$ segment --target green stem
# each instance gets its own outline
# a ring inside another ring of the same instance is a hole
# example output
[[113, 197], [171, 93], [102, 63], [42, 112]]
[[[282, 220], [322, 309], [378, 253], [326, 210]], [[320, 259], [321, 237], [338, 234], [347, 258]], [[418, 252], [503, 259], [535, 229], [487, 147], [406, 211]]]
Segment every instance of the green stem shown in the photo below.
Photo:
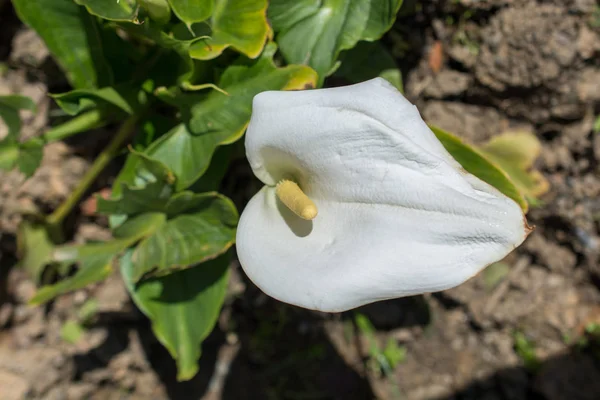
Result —
[[66, 200], [50, 215], [47, 217], [46, 221], [50, 229], [54, 231], [60, 231], [60, 226], [64, 219], [78, 202], [98, 176], [113, 158], [118, 155], [120, 149], [124, 143], [131, 135], [139, 118], [139, 115], [133, 115], [126, 120], [106, 148], [100, 154], [96, 159], [91, 167], [86, 173], [79, 184]]
[[71, 119], [64, 123], [50, 129], [44, 133], [41, 137], [44, 143], [48, 143], [62, 140], [79, 133], [98, 127], [103, 123], [107, 122], [104, 113], [100, 110], [96, 108], [79, 115]]

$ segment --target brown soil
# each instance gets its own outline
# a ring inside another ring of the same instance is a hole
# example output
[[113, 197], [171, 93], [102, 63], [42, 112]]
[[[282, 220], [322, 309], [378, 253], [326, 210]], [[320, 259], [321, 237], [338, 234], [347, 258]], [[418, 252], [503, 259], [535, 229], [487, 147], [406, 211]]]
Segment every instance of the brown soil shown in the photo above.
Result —
[[[491, 282], [492, 271], [480, 274], [460, 287], [441, 293], [373, 304], [360, 310], [377, 328], [376, 338], [382, 347], [391, 339], [406, 348], [406, 357], [388, 376], [379, 372], [369, 357], [369, 340], [353, 326], [353, 314], [331, 315], [311, 313], [272, 301], [251, 284], [234, 262], [228, 297], [216, 330], [204, 344], [199, 375], [190, 382], [176, 383], [174, 362], [151, 334], [149, 323], [133, 305], [117, 275], [103, 283], [62, 297], [47, 308], [31, 308], [25, 303], [36, 288], [20, 269], [9, 268], [15, 261], [14, 233], [23, 211], [57, 207], [86, 170], [94, 151], [72, 143], [48, 146], [41, 169], [26, 183], [18, 173], [0, 173], [0, 399], [9, 399], [371, 399], [510, 399], [571, 400], [600, 398], [600, 362], [597, 343], [585, 335], [585, 329], [600, 320], [600, 135], [592, 133], [593, 120], [600, 112], [600, 7], [595, 0], [426, 0], [415, 14], [402, 15], [384, 40], [402, 67], [407, 96], [417, 104], [426, 120], [478, 144], [508, 129], [521, 128], [535, 132], [544, 147], [537, 164], [552, 188], [528, 214], [529, 222], [537, 227], [524, 244], [503, 262], [509, 267]], [[40, 112], [26, 119], [25, 135], [34, 135], [52, 121], [47, 92], [65, 86], [42, 43], [32, 32], [18, 25], [8, 3], [0, 2], [0, 60], [10, 67], [0, 75], [0, 93], [22, 93], [34, 97]], [[64, 322], [76, 318], [82, 306], [93, 297], [99, 309], [80, 340], [73, 344], [60, 337]], [[104, 239], [109, 234], [103, 221], [79, 214], [72, 219], [76, 241]], [[518, 336], [527, 340], [531, 354], [525, 357]], [[239, 165], [231, 173], [249, 175], [247, 167]], [[237, 200], [246, 195], [229, 193]]]

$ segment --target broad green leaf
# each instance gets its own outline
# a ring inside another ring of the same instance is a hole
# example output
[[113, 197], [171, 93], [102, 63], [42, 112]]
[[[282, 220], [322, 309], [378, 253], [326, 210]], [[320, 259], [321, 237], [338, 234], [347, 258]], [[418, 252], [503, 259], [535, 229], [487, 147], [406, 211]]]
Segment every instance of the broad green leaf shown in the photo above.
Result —
[[40, 35], [59, 64], [74, 88], [92, 88], [110, 84], [112, 79], [112, 72], [103, 55], [103, 47], [100, 37], [97, 22], [85, 9], [79, 6], [71, 0], [12, 0], [14, 7], [21, 21], [28, 25]]
[[393, 24], [403, 0], [300, 0], [293, 2], [286, 0], [271, 0], [268, 10], [268, 15], [276, 35], [276, 40], [285, 59], [292, 64], [306, 64], [312, 67], [319, 75], [319, 87], [325, 77], [334, 72], [340, 52], [354, 47], [359, 40], [373, 41], [379, 39]]
[[44, 141], [38, 138], [37, 138], [21, 143], [19, 146], [19, 156], [17, 161], [17, 165], [20, 171], [27, 177], [32, 176], [41, 163], [43, 156]]
[[131, 145], [133, 149], [139, 152], [142, 152], [151, 145], [151, 143], [161, 135], [167, 132], [175, 126], [178, 122], [176, 118], [171, 116], [166, 116], [155, 113], [153, 113], [140, 121], [140, 131], [135, 136]]
[[103, 280], [113, 272], [112, 265], [114, 259], [129, 247], [144, 237], [150, 235], [164, 223], [165, 215], [158, 213], [148, 213], [128, 221], [113, 232], [116, 239], [103, 243], [97, 243], [81, 245], [68, 245], [57, 247], [51, 250], [50, 259], [44, 257], [43, 262], [47, 263], [51, 261], [58, 262], [64, 265], [79, 264], [79, 268], [73, 276], [64, 279], [55, 284], [42, 287], [30, 301], [31, 304], [42, 304], [59, 295], [82, 288], [90, 284]]
[[403, 92], [402, 75], [394, 59], [387, 49], [379, 41], [373, 42], [367, 42], [363, 41], [358, 43], [356, 46], [349, 50], [342, 52], [340, 56], [341, 65], [335, 73], [335, 76], [342, 77], [352, 83], [359, 83], [379, 76], [387, 80], [399, 90]]
[[212, 15], [214, 7], [215, 0], [168, 0], [171, 7], [178, 18], [189, 26], [193, 23], [207, 20]]
[[18, 95], [0, 95], [0, 103], [12, 109], [17, 110], [27, 110], [35, 112], [36, 106], [32, 99], [26, 96]]
[[529, 132], [506, 132], [502, 134], [494, 137], [487, 143], [480, 147], [480, 150], [484, 156], [501, 168], [509, 177], [524, 197], [532, 200], [537, 198], [548, 191], [549, 187], [549, 183], [539, 171], [532, 169], [535, 161], [539, 156], [541, 152], [541, 144], [535, 135]]
[[110, 65], [113, 72], [113, 80], [110, 86], [119, 85], [123, 83], [138, 79], [140, 76], [135, 73], [141, 68], [146, 68], [148, 61], [155, 55], [146, 53], [147, 49], [140, 46], [134, 41], [122, 34], [120, 30], [115, 29], [114, 24], [103, 24], [100, 31], [102, 41], [104, 48], [104, 56], [108, 64]]
[[164, 163], [177, 177], [176, 189], [181, 190], [190, 186], [206, 171], [215, 150], [218, 146], [236, 141], [243, 135], [251, 115], [252, 100], [255, 95], [265, 90], [290, 90], [314, 87], [317, 75], [309, 67], [293, 65], [278, 69], [271, 60], [276, 50], [275, 43], [270, 43], [259, 59], [253, 62], [245, 58], [227, 68], [217, 83], [228, 95], [215, 90], [205, 93], [191, 93], [163, 90], [156, 93], [162, 99], [180, 108], [183, 117], [189, 119], [173, 129], [150, 146], [146, 152], [151, 157]]
[[169, 169], [160, 162], [153, 160], [142, 154], [134, 151], [131, 155], [132, 162], [140, 167], [131, 170], [136, 175], [131, 177], [132, 182], [131, 186], [121, 181], [117, 196], [113, 190], [113, 199], [104, 199], [101, 197], [97, 197], [97, 207], [99, 213], [131, 216], [139, 213], [155, 211], [164, 211], [170, 198], [174, 191], [175, 178]]
[[517, 188], [504, 171], [485, 158], [479, 151], [448, 132], [434, 126], [430, 126], [437, 138], [457, 162], [468, 172], [489, 184], [499, 190], [503, 194], [517, 202], [525, 213], [528, 208], [528, 204]]
[[196, 181], [190, 188], [191, 191], [198, 193], [214, 191], [219, 191], [220, 185], [226, 173], [232, 159], [233, 148], [234, 144], [226, 146], [220, 146], [215, 152], [212, 158], [209, 166], [201, 178]]
[[44, 225], [27, 221], [23, 221], [20, 225], [18, 230], [17, 237], [18, 253], [20, 261], [19, 266], [27, 271], [30, 277], [36, 284], [40, 284], [45, 267], [52, 262], [52, 253], [55, 247], [50, 238]]
[[15, 139], [8, 139], [0, 142], [0, 169], [8, 171], [12, 170], [16, 164], [18, 160], [19, 154], [19, 146]]
[[137, 18], [137, 5], [135, 0], [73, 0], [78, 4], [84, 6], [90, 14], [109, 20], [118, 21], [122, 21], [138, 23]]
[[153, 234], [140, 242], [133, 253], [133, 279], [137, 281], [147, 274], [160, 275], [169, 274], [176, 270], [188, 268], [192, 265], [212, 259], [228, 250], [234, 242], [238, 215], [234, 205], [230, 200], [223, 196], [215, 193], [195, 194], [187, 191], [176, 195], [168, 205], [165, 213], [173, 217], [163, 223]]
[[151, 19], [152, 19], [159, 23], [164, 24], [168, 23], [171, 17], [171, 9], [167, 0], [137, 0], [139, 5], [147, 12]]
[[17, 95], [0, 95], [0, 122], [4, 122], [8, 129], [8, 137], [18, 138], [21, 127], [21, 119], [19, 113], [20, 110], [27, 110], [35, 112], [36, 106], [34, 102], [28, 97]]
[[99, 89], [79, 89], [60, 94], [52, 95], [56, 102], [64, 111], [70, 115], [76, 115], [91, 108], [109, 105], [117, 108], [128, 114], [132, 115], [139, 106], [139, 101], [138, 96], [140, 92], [139, 89], [134, 87], [130, 84], [125, 84], [114, 87], [106, 87]]
[[258, 57], [271, 33], [266, 14], [267, 6], [267, 0], [216, 0], [214, 11], [209, 22], [210, 33], [199, 32], [211, 36], [205, 40], [199, 41], [191, 45], [189, 52], [192, 58], [203, 60], [213, 59], [221, 54], [226, 48], [230, 47], [252, 59]]
[[214, 328], [224, 300], [227, 286], [229, 257], [227, 254], [194, 267], [165, 276], [154, 278], [135, 285], [135, 270], [132, 260], [131, 252], [127, 252], [121, 259], [121, 272], [131, 297], [139, 308], [151, 321], [154, 334], [176, 360], [178, 369], [177, 380], [182, 381], [191, 379], [198, 371], [198, 360], [201, 354], [201, 344]]
[[100, 244], [93, 244], [81, 246], [61, 247], [54, 251], [53, 258], [66, 264], [71, 264], [77, 262], [80, 264], [80, 269], [72, 276], [59, 281], [58, 283], [41, 287], [30, 301], [30, 304], [38, 305], [49, 301], [62, 294], [83, 288], [89, 285], [106, 279], [112, 272], [112, 260], [118, 253], [124, 251], [128, 246], [129, 242], [125, 240], [115, 240]]
[[[124, 24], [119, 25], [131, 35], [152, 41], [158, 46], [171, 52], [170, 54], [163, 54], [161, 58], [156, 64], [159, 74], [148, 72], [151, 76], [160, 75], [165, 75], [170, 78], [172, 76], [176, 77], [178, 83], [187, 82], [193, 75], [195, 65], [189, 54], [190, 46], [199, 41], [207, 39], [203, 36], [191, 38], [187, 37], [183, 39], [163, 31], [160, 26], [152, 21], [145, 21], [145, 23], [140, 25]], [[169, 82], [164, 84], [172, 84], [172, 79], [164, 79]], [[189, 31], [185, 34], [189, 36]]]
[[0, 169], [6, 170], [10, 170], [17, 166], [28, 177], [32, 175], [40, 164], [43, 153], [43, 143], [41, 139], [32, 139], [23, 143], [18, 142], [21, 126], [20, 110], [27, 110], [35, 112], [36, 108], [35, 103], [28, 97], [17, 95], [0, 96], [0, 117], [8, 127], [8, 134], [6, 138], [0, 142]]

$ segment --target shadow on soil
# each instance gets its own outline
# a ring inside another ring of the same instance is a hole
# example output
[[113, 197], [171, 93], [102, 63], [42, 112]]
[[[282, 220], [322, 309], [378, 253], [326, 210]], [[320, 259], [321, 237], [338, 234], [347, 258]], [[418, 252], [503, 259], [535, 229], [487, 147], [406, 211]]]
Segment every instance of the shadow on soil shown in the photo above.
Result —
[[600, 360], [598, 343], [585, 348], [578, 346], [571, 347], [568, 352], [548, 359], [534, 368], [516, 367], [502, 369], [483, 379], [475, 381], [466, 387], [459, 390], [451, 396], [438, 398], [437, 400], [513, 399], [554, 400], [593, 400], [600, 399]]
[[[249, 311], [244, 299], [238, 299], [231, 306], [239, 334], [235, 353], [225, 364], [219, 356], [229, 340], [218, 327], [204, 343], [199, 372], [191, 381], [177, 383], [175, 363], [168, 353], [154, 337], [146, 320], [133, 323], [122, 316], [106, 316], [108, 335], [104, 342], [86, 354], [76, 356], [76, 377], [93, 370], [105, 368], [112, 358], [127, 348], [129, 332], [133, 330], [139, 335], [145, 356], [165, 387], [169, 399], [176, 400], [199, 399], [224, 400], [277, 399], [368, 400], [376, 397], [365, 375], [346, 364], [330, 343], [322, 328], [322, 316], [269, 301]], [[458, 390], [450, 396], [437, 398], [440, 400], [495, 399], [574, 400], [594, 400], [600, 398], [600, 345], [596, 342], [589, 342], [584, 346], [575, 344], [567, 353], [548, 359], [544, 362], [533, 366], [502, 369], [487, 377]], [[215, 375], [221, 375], [221, 388], [215, 390]]]

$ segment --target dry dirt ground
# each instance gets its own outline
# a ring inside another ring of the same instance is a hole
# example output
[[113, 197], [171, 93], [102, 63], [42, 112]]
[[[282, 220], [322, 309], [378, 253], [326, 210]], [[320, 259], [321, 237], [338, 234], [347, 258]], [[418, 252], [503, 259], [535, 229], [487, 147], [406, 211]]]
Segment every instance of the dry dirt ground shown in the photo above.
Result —
[[[600, 346], [593, 330], [600, 326], [600, 136], [593, 132], [593, 121], [600, 112], [600, 7], [595, 0], [482, 0], [406, 1], [406, 9], [416, 2], [416, 8], [401, 17], [384, 39], [403, 72], [407, 96], [418, 105], [425, 119], [477, 143], [512, 128], [532, 130], [542, 142], [543, 150], [537, 165], [552, 187], [527, 217], [536, 228], [524, 244], [504, 261], [504, 266], [477, 276], [458, 288], [437, 294], [378, 303], [358, 310], [369, 318], [377, 330], [372, 338], [355, 326], [353, 314], [332, 315], [316, 314], [283, 305], [264, 296], [249, 282], [235, 263], [227, 299], [216, 330], [204, 344], [199, 375], [190, 382], [176, 383], [174, 363], [152, 335], [147, 321], [132, 304], [117, 275], [102, 284], [62, 297], [46, 308], [32, 308], [24, 304], [36, 288], [21, 270], [8, 268], [15, 262], [15, 230], [23, 210], [54, 208], [69, 193], [87, 168], [95, 150], [76, 141], [48, 146], [41, 169], [26, 183], [18, 174], [0, 172], [0, 399], [370, 399], [510, 399], [571, 400], [600, 398]], [[38, 38], [18, 24], [8, 4], [0, 2], [0, 91], [30, 95], [39, 105], [38, 115], [28, 117], [24, 135], [34, 135], [50, 123], [56, 114], [45, 93], [63, 88], [65, 84]], [[72, 220], [75, 241], [104, 239], [109, 235], [103, 220], [85, 214], [85, 207]], [[387, 374], [380, 372], [370, 350], [374, 339], [382, 348], [391, 340], [406, 351], [400, 362]], [[91, 298], [96, 300], [97, 309], [79, 340], [71, 344], [60, 334], [66, 321], [79, 318]], [[236, 165], [231, 174], [250, 176], [246, 166]], [[117, 164], [96, 188], [106, 187]], [[243, 204], [245, 194], [228, 193]], [[92, 134], [102, 142], [103, 131]]]

